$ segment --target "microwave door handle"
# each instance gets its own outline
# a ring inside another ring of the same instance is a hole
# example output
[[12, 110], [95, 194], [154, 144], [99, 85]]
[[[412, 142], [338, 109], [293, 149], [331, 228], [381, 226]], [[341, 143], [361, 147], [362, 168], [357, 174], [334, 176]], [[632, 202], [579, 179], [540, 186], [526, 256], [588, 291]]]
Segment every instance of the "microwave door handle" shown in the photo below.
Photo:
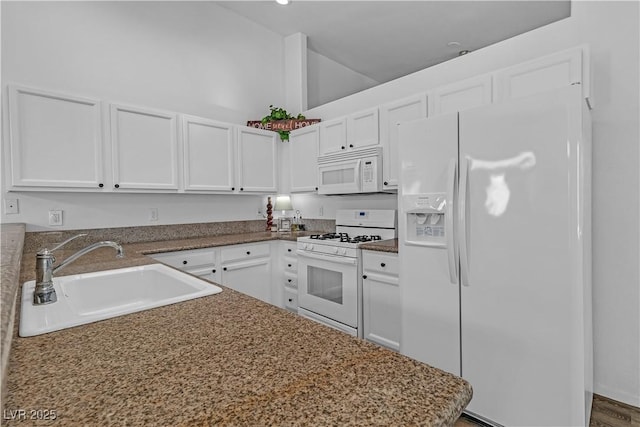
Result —
[[356, 182], [357, 190], [360, 191], [362, 190], [362, 183], [361, 185], [362, 177], [362, 168], [361, 170], [362, 163], [362, 159], [358, 159], [357, 161], [356, 168]]

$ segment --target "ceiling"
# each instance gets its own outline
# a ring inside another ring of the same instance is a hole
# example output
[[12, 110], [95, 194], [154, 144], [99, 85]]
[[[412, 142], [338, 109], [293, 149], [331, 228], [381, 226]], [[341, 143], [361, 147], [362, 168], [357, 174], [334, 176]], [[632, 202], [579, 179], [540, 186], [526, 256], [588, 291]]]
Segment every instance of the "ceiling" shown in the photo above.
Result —
[[[219, 1], [215, 3], [284, 36], [300, 32], [308, 35], [308, 48], [378, 82], [383, 83], [453, 58], [462, 50], [472, 51], [570, 16], [570, 0], [536, 1], [521, 0], [509, 1], [419, 1], [328, 1], [294, 0], [287, 6], [281, 6], [273, 0], [257, 1]], [[451, 46], [450, 41], [460, 44]]]

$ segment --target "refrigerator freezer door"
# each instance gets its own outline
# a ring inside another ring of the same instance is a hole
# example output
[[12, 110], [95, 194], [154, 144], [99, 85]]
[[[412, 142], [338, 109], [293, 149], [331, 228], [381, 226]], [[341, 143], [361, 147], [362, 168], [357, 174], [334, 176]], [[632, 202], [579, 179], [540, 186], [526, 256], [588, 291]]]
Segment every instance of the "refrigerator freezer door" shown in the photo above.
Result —
[[[454, 240], [446, 238], [424, 241], [425, 245], [416, 245], [417, 231], [408, 227], [424, 227], [427, 223], [447, 232], [446, 227], [439, 226], [438, 210], [440, 202], [454, 196], [446, 196], [452, 189], [451, 174], [457, 158], [458, 137], [457, 132], [458, 114], [451, 114], [399, 124], [399, 147], [400, 173], [399, 256], [401, 267], [402, 320], [400, 350], [403, 354], [454, 374], [460, 375], [459, 285], [456, 279], [452, 284], [448, 258], [448, 251], [454, 251], [453, 244], [443, 243]], [[452, 214], [453, 210], [443, 208], [444, 215]], [[424, 203], [425, 213], [418, 213]], [[417, 214], [424, 217], [411, 218]], [[444, 219], [454, 221], [454, 217]]]
[[468, 281], [461, 286], [462, 375], [474, 387], [474, 396], [467, 410], [504, 425], [584, 425], [584, 402], [583, 367], [582, 289], [575, 273], [576, 250], [579, 246], [578, 215], [573, 202], [582, 195], [577, 177], [579, 139], [575, 124], [580, 112], [580, 99], [571, 98], [574, 92], [568, 90], [460, 113], [460, 158], [467, 162], [467, 189], [459, 195], [466, 198], [466, 230], [460, 230], [460, 245], [467, 245], [467, 261]]

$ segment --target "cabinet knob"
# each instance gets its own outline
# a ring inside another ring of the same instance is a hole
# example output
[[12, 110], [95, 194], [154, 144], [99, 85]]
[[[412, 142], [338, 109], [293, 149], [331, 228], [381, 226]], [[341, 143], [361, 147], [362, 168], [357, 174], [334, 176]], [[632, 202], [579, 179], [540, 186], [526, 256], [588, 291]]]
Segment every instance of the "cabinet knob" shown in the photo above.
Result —
[[386, 265], [384, 262], [380, 264], [382, 266], [380, 267], [385, 267]]
[[183, 262], [183, 265], [185, 265], [189, 262], [187, 260], [183, 260], [182, 264]]
[[343, 150], [347, 148], [345, 146], [341, 146], [342, 151]]
[[291, 281], [292, 283], [292, 279], [288, 279], [289, 284]]
[[289, 248], [288, 247], [287, 251], [290, 252], [293, 250]]
[[114, 186], [115, 188], [119, 188], [120, 187], [119, 184], [115, 184]]
[[362, 277], [363, 279], [367, 279], [367, 275], [363, 275]]
[[244, 190], [242, 186], [240, 189], [240, 191], [243, 191]]
[[216, 273], [216, 269], [214, 269], [213, 268], [212, 273]]
[[102, 187], [103, 189], [104, 185], [103, 183], [99, 183], [98, 185], [101, 189]]
[[389, 184], [386, 180], [384, 183], [385, 186], [388, 186]]
[[231, 190], [234, 191], [235, 191], [235, 187], [232, 187]]
[[227, 271], [227, 267], [223, 267], [223, 271]]
[[288, 264], [288, 267], [292, 267], [292, 264]]
[[288, 301], [291, 302], [294, 300], [292, 298], [288, 298]]
[[251, 255], [249, 254], [252, 252], [248, 251], [246, 253], [247, 255]]
[[318, 189], [318, 187], [315, 187], [316, 192]]
[[352, 148], [355, 146], [353, 144], [349, 144], [349, 147]]

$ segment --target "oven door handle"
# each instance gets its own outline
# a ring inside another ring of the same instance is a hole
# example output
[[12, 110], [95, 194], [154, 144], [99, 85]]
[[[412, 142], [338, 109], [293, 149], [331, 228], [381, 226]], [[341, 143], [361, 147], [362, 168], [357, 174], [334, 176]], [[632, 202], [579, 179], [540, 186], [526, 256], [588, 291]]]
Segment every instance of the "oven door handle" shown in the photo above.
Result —
[[357, 265], [357, 259], [355, 258], [344, 257], [319, 254], [311, 253], [301, 250], [297, 250], [297, 255], [302, 257], [320, 260], [337, 263], [349, 265]]

